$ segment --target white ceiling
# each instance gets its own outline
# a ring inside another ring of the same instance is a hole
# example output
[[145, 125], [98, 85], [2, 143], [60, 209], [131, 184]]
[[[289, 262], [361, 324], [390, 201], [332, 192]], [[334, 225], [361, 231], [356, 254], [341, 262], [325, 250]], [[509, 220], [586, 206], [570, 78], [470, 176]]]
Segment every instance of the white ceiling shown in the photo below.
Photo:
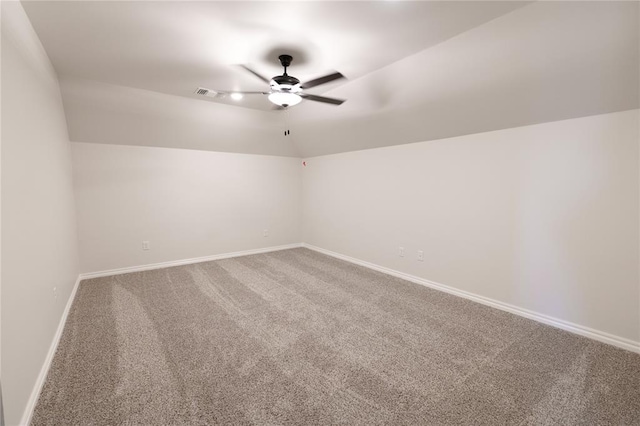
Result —
[[[159, 146], [291, 156], [309, 156], [421, 141], [627, 109], [638, 108], [638, 4], [634, 2], [314, 2], [91, 2], [27, 1], [23, 5], [59, 76], [72, 141]], [[276, 57], [283, 52], [295, 56], [289, 73], [305, 81], [338, 69], [349, 79], [314, 88], [308, 91], [349, 100], [340, 107], [306, 101], [286, 111], [272, 111], [264, 96], [246, 96], [243, 100], [205, 99], [192, 94], [197, 87], [228, 90], [266, 90], [265, 84], [235, 64], [247, 64], [268, 77], [282, 73]], [[288, 127], [292, 135], [283, 136]]]

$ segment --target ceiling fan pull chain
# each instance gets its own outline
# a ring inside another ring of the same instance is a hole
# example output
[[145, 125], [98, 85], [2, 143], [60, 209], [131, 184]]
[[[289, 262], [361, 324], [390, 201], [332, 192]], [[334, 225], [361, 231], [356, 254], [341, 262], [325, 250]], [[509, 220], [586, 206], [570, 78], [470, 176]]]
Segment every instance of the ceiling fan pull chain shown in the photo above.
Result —
[[289, 125], [289, 110], [287, 109], [284, 110], [285, 127], [286, 129], [285, 134], [288, 135], [290, 134]]

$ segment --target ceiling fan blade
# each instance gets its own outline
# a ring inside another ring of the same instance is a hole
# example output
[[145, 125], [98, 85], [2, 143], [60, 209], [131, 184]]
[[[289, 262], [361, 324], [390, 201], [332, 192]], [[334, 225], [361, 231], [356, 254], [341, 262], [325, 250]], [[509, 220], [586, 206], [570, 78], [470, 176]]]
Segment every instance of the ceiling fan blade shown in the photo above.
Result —
[[267, 95], [271, 92], [251, 91], [220, 91], [216, 90], [214, 91], [221, 94], [230, 95], [235, 93], [239, 94], [248, 95], [259, 94], [263, 95]]
[[258, 73], [247, 66], [243, 64], [239, 66], [243, 68], [264, 82], [268, 84], [270, 83], [270, 79], [267, 78]]
[[311, 80], [302, 84], [300, 88], [306, 89], [310, 88], [330, 82], [338, 79], [345, 78], [341, 73], [337, 72], [331, 74]]
[[320, 102], [327, 103], [335, 105], [340, 105], [345, 102], [345, 100], [314, 95], [310, 94], [300, 94], [301, 97], [307, 100], [315, 101]]

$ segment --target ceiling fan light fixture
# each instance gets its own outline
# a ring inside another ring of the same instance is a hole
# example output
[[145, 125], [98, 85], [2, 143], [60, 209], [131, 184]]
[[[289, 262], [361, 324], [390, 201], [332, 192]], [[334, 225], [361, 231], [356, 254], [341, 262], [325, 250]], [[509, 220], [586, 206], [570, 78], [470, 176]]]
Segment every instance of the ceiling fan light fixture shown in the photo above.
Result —
[[286, 107], [292, 106], [296, 105], [301, 102], [302, 98], [298, 94], [294, 93], [286, 92], [274, 92], [268, 95], [269, 101], [279, 106]]
[[291, 55], [283, 54], [278, 57], [284, 69], [283, 74], [275, 76], [269, 79], [245, 65], [240, 66], [252, 74], [263, 82], [269, 84], [269, 91], [232, 92], [228, 91], [221, 91], [215, 92], [205, 88], [198, 88], [196, 94], [207, 96], [211, 91], [214, 95], [212, 97], [218, 94], [222, 97], [228, 96], [233, 100], [238, 101], [242, 98], [244, 94], [255, 95], [267, 95], [270, 102], [278, 106], [282, 109], [299, 104], [303, 98], [308, 101], [322, 102], [326, 104], [339, 105], [345, 102], [344, 100], [309, 94], [304, 92], [308, 88], [314, 87], [331, 82], [335, 80], [345, 78], [341, 73], [336, 72], [301, 83], [296, 77], [287, 74], [287, 69], [293, 59]]

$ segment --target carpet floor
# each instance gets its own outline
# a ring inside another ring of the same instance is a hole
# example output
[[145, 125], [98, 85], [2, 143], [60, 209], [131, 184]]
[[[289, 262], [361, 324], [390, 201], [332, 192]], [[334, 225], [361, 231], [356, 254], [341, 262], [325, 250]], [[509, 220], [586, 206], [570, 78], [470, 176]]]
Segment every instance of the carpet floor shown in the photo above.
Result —
[[80, 285], [33, 418], [32, 425], [199, 424], [323, 424], [373, 425], [377, 424], [446, 425], [470, 424], [507, 425], [640, 425], [640, 356], [526, 319], [301, 248], [150, 271], [85, 280]]

